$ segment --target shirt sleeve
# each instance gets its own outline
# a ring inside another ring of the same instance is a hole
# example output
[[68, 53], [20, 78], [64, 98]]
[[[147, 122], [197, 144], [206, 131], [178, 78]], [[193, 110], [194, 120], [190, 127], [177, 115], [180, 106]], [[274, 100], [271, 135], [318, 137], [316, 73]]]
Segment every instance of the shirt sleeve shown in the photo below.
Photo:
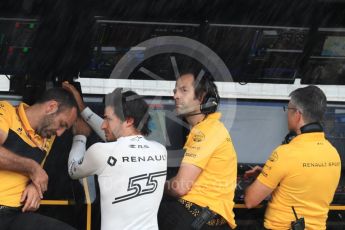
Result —
[[210, 158], [216, 149], [222, 142], [223, 138], [225, 141], [226, 137], [221, 132], [217, 134], [215, 133], [215, 129], [207, 130], [196, 129], [192, 129], [185, 146], [184, 147], [185, 153], [182, 162], [183, 163], [191, 164], [203, 169], [205, 168]]
[[101, 148], [102, 143], [97, 143], [93, 145], [86, 151], [86, 137], [82, 135], [77, 135], [73, 138], [73, 142], [68, 161], [68, 166], [69, 174], [73, 179], [77, 179], [85, 177], [92, 175], [99, 174], [103, 171], [106, 165], [102, 160], [102, 155], [99, 153], [102, 152], [102, 146]]
[[106, 141], [105, 134], [101, 127], [103, 120], [102, 118], [95, 113], [88, 107], [86, 107], [81, 113], [82, 118], [86, 121], [97, 134], [103, 141]]
[[272, 189], [275, 189], [278, 185], [283, 179], [286, 176], [288, 161], [287, 159], [284, 159], [286, 154], [280, 150], [279, 151], [279, 146], [277, 149], [273, 151], [273, 152], [269, 158], [266, 162], [261, 173], [260, 174], [257, 179], [263, 184], [267, 186]]
[[9, 110], [11, 110], [10, 106], [11, 106], [8, 102], [2, 101], [0, 101], [0, 130], [6, 133], [7, 134], [11, 125], [12, 121], [12, 116], [14, 115], [12, 111]]

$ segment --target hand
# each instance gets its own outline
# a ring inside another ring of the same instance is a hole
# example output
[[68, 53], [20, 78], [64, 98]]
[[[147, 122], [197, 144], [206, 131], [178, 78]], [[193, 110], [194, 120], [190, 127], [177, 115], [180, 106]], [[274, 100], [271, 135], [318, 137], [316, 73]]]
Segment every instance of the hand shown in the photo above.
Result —
[[48, 184], [48, 176], [44, 169], [37, 163], [34, 160], [33, 163], [34, 161], [32, 168], [31, 166], [31, 171], [29, 174], [29, 176], [33, 184], [36, 188], [38, 192], [41, 199], [43, 198], [43, 194], [46, 190], [47, 192]]
[[41, 199], [39, 194], [35, 186], [31, 183], [28, 185], [27, 185], [23, 193], [22, 194], [20, 202], [24, 205], [22, 209], [22, 212], [31, 211], [35, 211], [39, 208]]
[[80, 112], [84, 110], [86, 106], [85, 105], [81, 96], [77, 89], [71, 84], [67, 81], [64, 81], [62, 84], [62, 88], [66, 89], [68, 91], [73, 94], [74, 97], [78, 105], [78, 107], [80, 111]]
[[252, 169], [248, 170], [244, 173], [244, 178], [246, 179], [254, 177], [255, 178], [261, 173], [262, 169], [262, 167], [258, 166], [253, 167]]
[[73, 126], [72, 130], [74, 135], [83, 135], [87, 137], [90, 135], [91, 131], [92, 131], [90, 127], [82, 118], [78, 117], [76, 121]]

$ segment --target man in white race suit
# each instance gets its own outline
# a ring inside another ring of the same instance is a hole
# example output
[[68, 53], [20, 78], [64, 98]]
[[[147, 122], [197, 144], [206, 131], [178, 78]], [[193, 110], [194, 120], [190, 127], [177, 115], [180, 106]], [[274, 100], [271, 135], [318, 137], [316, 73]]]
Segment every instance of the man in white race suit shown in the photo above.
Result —
[[133, 230], [158, 229], [157, 214], [160, 202], [162, 198], [167, 168], [167, 152], [164, 146], [156, 142], [147, 140], [144, 136], [150, 133], [148, 126], [149, 118], [149, 107], [142, 97], [132, 91], [123, 92], [121, 88], [116, 89], [106, 96], [105, 102], [104, 121], [89, 108], [85, 106], [78, 91], [70, 83], [64, 83], [63, 87], [73, 93], [78, 103], [82, 117], [106, 143], [96, 143], [86, 150], [86, 137], [91, 129], [80, 119], [75, 125], [75, 134], [68, 162], [69, 174], [74, 180], [92, 175], [98, 175], [101, 198], [101, 230], [127, 229]]

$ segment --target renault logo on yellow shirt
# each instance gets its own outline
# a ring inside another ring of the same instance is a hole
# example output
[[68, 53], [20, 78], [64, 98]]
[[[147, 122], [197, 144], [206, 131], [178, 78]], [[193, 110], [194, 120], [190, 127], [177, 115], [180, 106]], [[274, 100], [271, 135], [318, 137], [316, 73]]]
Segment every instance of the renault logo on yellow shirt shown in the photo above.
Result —
[[196, 142], [201, 142], [205, 139], [205, 135], [201, 132], [197, 132], [199, 133], [195, 133], [193, 137], [193, 141]]
[[272, 162], [274, 162], [278, 160], [278, 155], [275, 151], [270, 157], [269, 160]]
[[20, 134], [22, 134], [23, 129], [20, 127], [17, 129], [17, 132]]

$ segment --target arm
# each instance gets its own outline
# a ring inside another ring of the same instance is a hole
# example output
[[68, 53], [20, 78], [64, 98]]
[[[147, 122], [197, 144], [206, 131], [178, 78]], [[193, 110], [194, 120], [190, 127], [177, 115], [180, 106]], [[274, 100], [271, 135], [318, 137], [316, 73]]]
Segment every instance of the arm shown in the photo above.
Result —
[[255, 179], [261, 172], [262, 171], [262, 167], [261, 167], [257, 165], [257, 166], [254, 167], [249, 170], [247, 170], [244, 174], [244, 179], [253, 178]]
[[281, 154], [282, 150], [279, 147], [275, 150], [274, 150], [269, 159], [266, 163], [263, 168], [258, 167], [258, 166], [245, 173], [251, 172], [255, 174], [260, 171], [261, 172], [258, 176], [254, 183], [249, 186], [246, 190], [245, 195], [245, 204], [247, 208], [252, 208], [256, 206], [276, 189], [279, 184], [288, 173], [289, 166], [285, 163], [291, 161], [290, 159], [286, 158], [289, 154]]
[[102, 162], [101, 159], [100, 151], [102, 151], [98, 144], [92, 145], [86, 152], [86, 137], [82, 135], [76, 135], [73, 139], [73, 144], [70, 153], [68, 161], [68, 166], [69, 174], [72, 179], [77, 179], [85, 177], [92, 175], [97, 174], [103, 170], [105, 166]]
[[101, 127], [103, 120], [101, 117], [96, 114], [88, 107], [86, 107], [80, 94], [76, 88], [72, 85], [67, 82], [62, 82], [62, 87], [72, 93], [74, 97], [77, 102], [82, 117], [91, 127], [97, 134], [102, 140], [106, 141], [105, 134], [102, 130]]
[[186, 195], [190, 190], [200, 174], [201, 174], [202, 170], [202, 169], [198, 167], [191, 164], [183, 163], [182, 163], [178, 172], [176, 176], [169, 180], [165, 182], [165, 192], [170, 195], [176, 197], [180, 197]]
[[258, 180], [255, 180], [253, 184], [252, 184], [246, 189], [245, 194], [244, 203], [245, 201], [245, 206], [250, 209], [251, 208], [255, 207], [259, 204], [268, 196], [273, 192], [273, 189], [270, 188], [263, 184]]
[[43, 193], [47, 190], [48, 182], [48, 176], [41, 166], [33, 160], [28, 158], [22, 157], [14, 153], [2, 146], [6, 139], [7, 139], [7, 135], [4, 131], [0, 130], [0, 169], [12, 171], [28, 175], [31, 180], [36, 187], [39, 193], [41, 198], [43, 198]]
[[102, 118], [95, 113], [88, 107], [86, 107], [81, 113], [82, 118], [87, 122], [90, 126], [97, 134], [103, 141], [106, 141], [105, 134], [101, 127], [103, 120]]

